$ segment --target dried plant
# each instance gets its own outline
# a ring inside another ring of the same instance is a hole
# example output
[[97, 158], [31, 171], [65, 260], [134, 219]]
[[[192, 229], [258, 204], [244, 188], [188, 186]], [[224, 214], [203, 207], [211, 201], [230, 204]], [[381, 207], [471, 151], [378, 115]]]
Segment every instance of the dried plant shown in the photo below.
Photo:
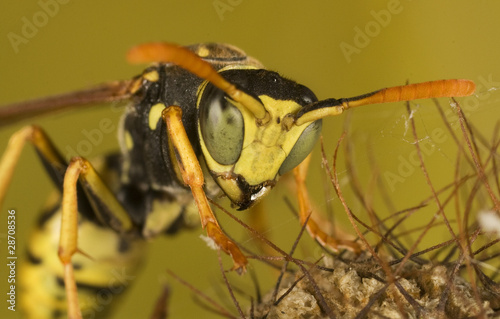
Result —
[[[499, 125], [489, 140], [467, 122], [457, 101], [453, 100], [452, 106], [458, 116], [459, 134], [452, 129], [439, 102], [434, 102], [457, 147], [454, 181], [437, 189], [427, 170], [409, 103], [408, 119], [422, 172], [432, 195], [409, 207], [396, 211], [387, 216], [378, 212], [364, 194], [355, 167], [350, 164], [351, 150], [344, 133], [337, 146], [331, 165], [322, 151], [325, 172], [364, 250], [360, 255], [345, 251], [335, 254], [323, 249], [323, 254], [311, 262], [312, 254], [302, 258], [293, 257], [304, 231], [302, 227], [293, 246], [287, 252], [219, 206], [225, 212], [275, 252], [271, 255], [258, 254], [246, 249], [247, 254], [278, 274], [273, 290], [263, 295], [257, 283], [261, 273], [253, 274], [257, 292], [252, 294], [231, 283], [221, 266], [222, 274], [234, 307], [224, 306], [209, 298], [202, 298], [221, 316], [229, 318], [476, 318], [500, 318], [500, 286], [498, 282], [500, 262], [499, 233], [484, 232], [483, 228], [495, 230], [495, 221], [500, 220], [500, 185], [498, 173], [498, 147], [500, 143]], [[350, 188], [341, 187], [338, 179], [337, 158], [343, 144]], [[429, 247], [421, 248], [435, 230], [448, 235], [446, 240], [435, 239]], [[380, 183], [376, 184], [388, 207], [393, 207], [390, 196]], [[345, 192], [352, 192], [360, 210], [354, 211], [345, 196]], [[490, 221], [489, 225], [477, 223], [480, 214], [488, 214], [482, 220]], [[434, 208], [433, 214], [425, 220], [422, 211]], [[423, 225], [413, 225], [414, 218], [419, 218]]]

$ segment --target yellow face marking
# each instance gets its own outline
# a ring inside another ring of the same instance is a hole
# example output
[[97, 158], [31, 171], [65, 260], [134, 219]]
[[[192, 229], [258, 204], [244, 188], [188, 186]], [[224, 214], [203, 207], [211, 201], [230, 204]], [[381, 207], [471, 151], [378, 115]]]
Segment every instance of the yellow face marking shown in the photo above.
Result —
[[155, 82], [158, 81], [159, 77], [158, 71], [154, 70], [152, 71], [151, 71], [142, 75], [143, 78], [151, 82]]
[[245, 135], [243, 148], [239, 159], [234, 168], [234, 173], [243, 175], [247, 182], [252, 185], [260, 183], [267, 180], [274, 180], [282, 163], [293, 147], [307, 125], [299, 126], [295, 126], [289, 131], [284, 130], [281, 121], [286, 115], [297, 111], [301, 106], [293, 101], [276, 100], [266, 95], [259, 96], [265, 107], [272, 119], [265, 125], [260, 126], [254, 125], [255, 119], [251, 114], [243, 114], [245, 122]]
[[210, 50], [206, 47], [204, 46], [200, 46], [197, 50], [196, 54], [200, 57], [202, 58], [206, 57], [210, 54]]
[[[239, 158], [235, 164], [229, 165], [221, 165], [211, 158], [209, 153], [204, 143], [203, 139], [199, 140], [206, 159], [208, 167], [213, 171], [222, 174], [229, 174], [234, 173], [243, 176], [250, 185], [256, 185], [268, 180], [270, 181], [275, 180], [282, 163], [291, 151], [293, 147], [302, 133], [308, 125], [294, 126], [289, 130], [286, 130], [281, 123], [282, 119], [288, 114], [296, 112], [301, 106], [294, 101], [280, 100], [276, 100], [266, 95], [259, 96], [271, 118], [269, 122], [264, 125], [258, 126], [255, 119], [254, 115], [244, 107], [235, 102], [234, 104], [240, 111], [243, 117], [245, 125], [243, 148]], [[233, 181], [219, 179], [219, 184], [224, 183], [226, 194], [231, 191], [235, 195], [240, 191]]]
[[148, 122], [149, 124], [149, 128], [154, 131], [157, 127], [158, 123], [161, 118], [162, 112], [165, 107], [166, 106], [162, 103], [158, 103], [151, 107], [149, 114]]
[[134, 144], [133, 141], [132, 137], [129, 131], [125, 131], [124, 135], [125, 139], [125, 145], [128, 150], [130, 150], [132, 149]]

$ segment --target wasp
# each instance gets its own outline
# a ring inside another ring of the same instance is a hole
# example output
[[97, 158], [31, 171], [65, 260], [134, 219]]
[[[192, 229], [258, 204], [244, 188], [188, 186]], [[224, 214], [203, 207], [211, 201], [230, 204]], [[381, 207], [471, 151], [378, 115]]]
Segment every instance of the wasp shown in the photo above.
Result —
[[145, 240], [200, 223], [213, 243], [232, 258], [235, 271], [244, 272], [248, 260], [236, 244], [222, 230], [206, 198], [221, 192], [240, 210], [247, 209], [264, 197], [273, 188], [280, 176], [294, 169], [298, 186], [299, 219], [314, 239], [331, 249], [347, 248], [358, 252], [361, 248], [357, 243], [332, 237], [323, 232], [314, 218], [308, 218], [311, 210], [304, 182], [304, 163], [320, 135], [323, 118], [341, 114], [344, 110], [362, 105], [437, 97], [467, 96], [475, 92], [474, 82], [467, 80], [443, 80], [393, 87], [350, 98], [319, 100], [310, 89], [267, 69], [257, 60], [248, 56], [239, 48], [225, 44], [205, 43], [184, 47], [168, 43], [148, 43], [132, 48], [127, 56], [131, 63], [153, 63], [139, 75], [129, 80], [111, 82], [75, 92], [0, 107], [0, 126], [63, 109], [105, 102], [128, 101], [119, 125], [119, 151], [105, 156], [93, 162], [81, 157], [73, 157], [68, 163], [41, 127], [33, 125], [24, 127], [12, 136], [0, 162], [0, 203], [4, 198], [16, 164], [26, 142], [33, 145], [48, 174], [59, 191], [59, 196], [50, 203], [39, 218], [29, 246], [25, 265], [20, 275], [25, 281], [22, 287], [25, 311], [30, 318], [57, 318], [67, 315], [72, 318], [105, 316], [107, 310], [95, 307], [95, 294], [119, 296], [127, 285], [115, 275], [124, 270], [129, 274], [136, 271], [143, 256]]

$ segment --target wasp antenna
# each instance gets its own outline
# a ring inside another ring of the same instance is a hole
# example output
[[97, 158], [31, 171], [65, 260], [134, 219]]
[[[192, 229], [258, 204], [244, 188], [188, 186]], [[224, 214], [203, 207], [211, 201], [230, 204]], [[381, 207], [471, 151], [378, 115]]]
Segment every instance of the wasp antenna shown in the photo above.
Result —
[[71, 108], [82, 107], [103, 102], [121, 101], [129, 98], [131, 94], [130, 87], [132, 81], [127, 80], [125, 81], [118, 81], [106, 83], [86, 89], [63, 94], [55, 95], [43, 98], [20, 102], [0, 107], [0, 127], [37, 116]]
[[364, 95], [347, 99], [343, 103], [345, 108], [355, 107], [370, 104], [405, 101], [409, 101], [419, 99], [446, 97], [459, 97], [472, 95], [475, 91], [475, 84], [473, 81], [464, 79], [454, 79], [450, 80], [439, 80], [393, 87], [387, 88]]
[[230, 96], [234, 100], [240, 103], [250, 111], [258, 119], [265, 119], [267, 112], [262, 103], [253, 97], [238, 89], [232, 84], [223, 78], [210, 64], [188, 49], [179, 45], [165, 42], [154, 42], [139, 45], [132, 48], [127, 54], [127, 60], [132, 64], [158, 62], [167, 63], [172, 63], [177, 65], [197, 76], [203, 79], [207, 80]]
[[476, 87], [474, 81], [463, 79], [452, 79], [450, 80], [443, 80], [433, 81], [386, 88], [355, 97], [343, 99], [329, 99], [316, 102], [305, 107], [298, 112], [295, 116], [295, 124], [300, 125], [317, 120], [324, 117], [338, 115], [346, 109], [371, 104], [387, 103], [391, 102], [408, 101], [420, 99], [447, 97], [459, 97], [472, 95], [475, 91]]

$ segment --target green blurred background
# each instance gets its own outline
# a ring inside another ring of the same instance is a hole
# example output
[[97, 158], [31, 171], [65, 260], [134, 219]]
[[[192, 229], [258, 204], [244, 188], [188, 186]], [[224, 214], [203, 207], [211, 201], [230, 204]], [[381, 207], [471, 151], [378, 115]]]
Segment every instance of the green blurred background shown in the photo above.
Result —
[[[260, 60], [268, 67], [309, 86], [320, 98], [353, 96], [384, 87], [413, 82], [450, 78], [489, 79], [500, 82], [498, 31], [500, 27], [498, 16], [499, 3], [491, 1], [302, 1], [222, 0], [214, 1], [173, 0], [169, 1], [110, 1], [94, 2], [70, 1], [59, 5], [57, 12], [43, 21], [42, 6], [36, 1], [7, 1], [0, 11], [0, 104], [65, 92], [109, 80], [126, 79], [140, 72], [142, 67], [127, 65], [123, 55], [129, 48], [142, 42], [163, 40], [184, 44], [211, 41], [233, 43]], [[172, 285], [173, 295], [170, 302], [171, 318], [213, 317], [192, 302], [190, 291], [165, 274], [167, 268], [208, 294], [224, 294], [216, 256], [198, 237], [200, 229], [171, 238], [161, 238], [152, 243], [144, 274], [138, 277], [126, 299], [122, 300], [115, 318], [141, 318], [149, 314], [164, 282]], [[376, 206], [380, 201], [374, 186], [370, 184], [372, 172], [377, 171], [397, 209], [411, 207], [430, 194], [418, 167], [402, 181], [389, 185], [384, 177], [387, 172], [397, 174], [401, 158], [408, 159], [414, 149], [411, 131], [405, 131], [406, 110], [403, 102], [388, 105], [361, 108], [351, 112], [349, 136], [354, 152], [354, 163]], [[17, 212], [17, 244], [19, 256], [35, 215], [49, 193], [51, 186], [31, 148], [26, 148], [0, 214], [0, 233], [6, 233], [6, 209], [15, 208]], [[442, 141], [432, 140], [432, 132], [443, 127], [431, 101], [413, 102], [420, 137], [434, 145], [425, 159], [437, 187], [452, 179], [456, 149], [448, 136]], [[85, 138], [81, 131], [97, 128], [100, 119], [108, 118], [117, 123], [120, 114], [105, 106], [96, 109], [32, 120], [43, 127], [61, 149], [74, 148]], [[300, 227], [282, 200], [289, 190], [281, 184], [269, 197], [265, 209], [273, 213], [269, 217], [269, 233], [280, 246], [288, 250]], [[489, 137], [498, 118], [498, 93], [479, 86], [480, 99], [469, 98], [468, 119]], [[308, 181], [320, 209], [325, 209], [323, 174], [317, 148]], [[324, 139], [327, 152], [331, 155], [343, 129], [346, 115], [324, 121]], [[91, 157], [117, 148], [116, 133], [105, 134], [104, 142], [92, 148]], [[222, 217], [222, 224], [238, 239], [245, 238], [241, 227]], [[9, 137], [22, 123], [0, 130], [0, 150], [4, 149]], [[23, 23], [39, 18], [36, 34], [23, 37]], [[7, 282], [6, 267], [0, 267], [1, 299], [5, 298]], [[19, 318], [6, 309], [8, 304], [1, 302], [0, 313], [1, 318]], [[344, 183], [345, 192], [353, 210], [360, 211], [358, 206]], [[25, 38], [25, 43], [11, 45], [12, 33]], [[239, 285], [250, 292], [253, 288], [247, 275]], [[6, 256], [7, 245], [1, 237], [0, 256]], [[225, 296], [223, 303], [233, 310], [230, 300]], [[355, 50], [347, 54], [340, 49], [349, 47]], [[347, 176], [340, 165], [340, 178]], [[229, 260], [224, 258], [225, 268], [230, 266]], [[339, 219], [345, 220], [339, 207]], [[237, 212], [238, 216], [246, 216], [247, 212]], [[230, 280], [241, 281], [232, 274]], [[254, 260], [251, 266], [260, 269]], [[441, 101], [447, 107], [448, 99]]]

